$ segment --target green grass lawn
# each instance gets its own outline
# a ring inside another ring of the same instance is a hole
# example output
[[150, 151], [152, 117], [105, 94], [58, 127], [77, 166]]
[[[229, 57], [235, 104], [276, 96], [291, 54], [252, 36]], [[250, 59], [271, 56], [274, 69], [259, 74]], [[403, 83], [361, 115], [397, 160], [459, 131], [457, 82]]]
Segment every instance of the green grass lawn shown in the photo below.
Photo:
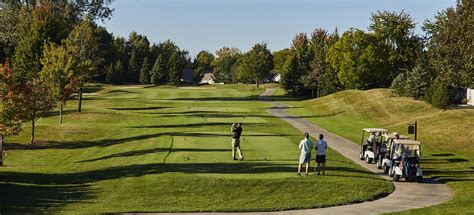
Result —
[[[366, 127], [381, 127], [404, 134], [407, 134], [407, 124], [417, 121], [419, 128], [418, 139], [423, 143], [422, 166], [425, 174], [446, 183], [454, 189], [455, 195], [454, 199], [446, 203], [436, 206], [405, 212], [418, 214], [425, 213], [437, 213], [441, 214], [452, 213], [474, 213], [474, 109], [439, 110], [422, 101], [418, 101], [408, 98], [393, 96], [389, 89], [374, 89], [376, 90], [360, 91], [353, 90], [340, 92], [317, 99], [302, 101], [284, 101], [295, 107], [289, 110], [293, 114], [307, 117], [312, 121], [320, 125], [326, 129], [356, 142], [360, 142], [361, 128]], [[277, 95], [282, 96], [285, 92], [278, 90]]]
[[[296, 166], [299, 155], [297, 147], [302, 134], [285, 122], [269, 115], [264, 111], [271, 105], [257, 100], [257, 96], [263, 91], [250, 86], [207, 86], [195, 88], [116, 86], [99, 86], [97, 91], [85, 95], [83, 114], [74, 112], [77, 104], [74, 100], [68, 103], [63, 125], [59, 126], [57, 113], [38, 121], [37, 138], [39, 144], [28, 145], [30, 127], [26, 125], [24, 134], [7, 138], [5, 148], [7, 154], [4, 167], [0, 167], [0, 212], [76, 212], [81, 213], [140, 212], [241, 211], [269, 211], [291, 209], [323, 207], [358, 202], [385, 196], [393, 190], [393, 186], [388, 182], [349, 161], [334, 151], [328, 151], [328, 176], [296, 177]], [[230, 145], [230, 123], [242, 122], [244, 130], [242, 141], [245, 158], [243, 162], [231, 160]]]

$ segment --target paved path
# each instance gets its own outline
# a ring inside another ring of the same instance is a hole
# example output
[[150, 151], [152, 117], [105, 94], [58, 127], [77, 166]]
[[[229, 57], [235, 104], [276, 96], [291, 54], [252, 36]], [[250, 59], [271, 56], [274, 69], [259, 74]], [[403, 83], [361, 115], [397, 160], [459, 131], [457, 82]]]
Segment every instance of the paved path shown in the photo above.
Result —
[[[315, 214], [326, 214], [330, 215], [339, 214], [376, 214], [401, 211], [426, 207], [439, 204], [450, 200], [453, 196], [452, 190], [445, 184], [437, 183], [433, 180], [425, 178], [424, 183], [404, 182], [393, 182], [395, 188], [394, 192], [386, 197], [377, 200], [349, 205], [337, 206], [332, 207], [291, 211], [248, 213], [243, 214], [255, 214], [260, 215], [264, 214], [279, 215], [295, 215], [300, 214], [304, 215]], [[308, 132], [311, 136], [316, 137], [321, 133], [324, 135], [329, 147], [337, 151], [349, 159], [388, 180], [393, 180], [384, 174], [382, 170], [376, 168], [374, 164], [368, 164], [359, 159], [359, 145], [351, 141], [327, 131], [305, 119], [288, 114], [284, 109], [291, 108], [287, 105], [282, 103], [271, 101], [271, 96], [275, 89], [268, 89], [259, 96], [261, 100], [272, 103], [273, 107], [267, 110], [267, 112], [286, 121], [302, 132]], [[212, 214], [223, 214], [227, 215], [234, 214], [242, 214], [240, 213], [209, 213]], [[204, 213], [186, 213], [186, 215], [197, 214], [201, 215]]]

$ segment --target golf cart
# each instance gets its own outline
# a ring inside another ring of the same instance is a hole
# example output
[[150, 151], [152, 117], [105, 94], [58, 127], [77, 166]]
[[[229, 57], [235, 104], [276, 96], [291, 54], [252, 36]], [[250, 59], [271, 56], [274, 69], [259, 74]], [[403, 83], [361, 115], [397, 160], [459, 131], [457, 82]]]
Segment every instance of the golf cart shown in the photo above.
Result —
[[399, 134], [395, 132], [391, 134], [383, 134], [382, 137], [382, 143], [379, 148], [378, 150], [378, 154], [376, 156], [376, 162], [377, 168], [382, 169], [383, 169], [385, 173], [389, 173], [388, 172], [391, 166], [391, 162], [390, 151], [393, 150], [393, 140], [396, 139], [401, 139], [408, 140], [408, 136], [403, 135], [399, 135]]
[[421, 142], [413, 140], [394, 139], [392, 142], [393, 146], [393, 150], [390, 151], [390, 156], [392, 159], [391, 163], [392, 163], [391, 167], [389, 171], [389, 176], [392, 176], [394, 181], [398, 181], [402, 178], [404, 178], [408, 181], [416, 181], [420, 183], [423, 181], [423, 175], [421, 167], [420, 169], [421, 149]]
[[[388, 130], [387, 129], [379, 128], [363, 128], [361, 142], [361, 149], [359, 157], [362, 160], [366, 159], [367, 163], [372, 163], [375, 157], [376, 152], [381, 144], [382, 138], [380, 137], [384, 134], [387, 134]], [[369, 138], [364, 138], [367, 136]]]

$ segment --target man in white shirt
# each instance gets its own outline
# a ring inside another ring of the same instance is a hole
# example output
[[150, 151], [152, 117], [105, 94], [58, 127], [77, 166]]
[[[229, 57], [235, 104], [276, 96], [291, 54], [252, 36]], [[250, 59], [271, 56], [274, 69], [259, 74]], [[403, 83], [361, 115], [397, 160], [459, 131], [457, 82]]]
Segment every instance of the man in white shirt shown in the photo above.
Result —
[[[320, 174], [321, 168], [324, 176], [325, 174], [325, 170], [326, 156], [327, 142], [322, 138], [324, 138], [323, 134], [321, 134], [319, 135], [319, 139], [317, 142], [315, 147], [316, 151], [316, 160], [318, 172], [317, 174], [320, 175]], [[315, 169], [316, 171], [316, 168]]]
[[299, 148], [301, 152], [298, 168], [298, 171], [297, 176], [301, 176], [300, 171], [301, 173], [301, 167], [304, 163], [306, 167], [305, 175], [306, 175], [307, 177], [311, 159], [312, 142], [309, 138], [309, 134], [307, 133], [304, 134], [305, 138], [305, 139], [300, 142], [299, 147]]

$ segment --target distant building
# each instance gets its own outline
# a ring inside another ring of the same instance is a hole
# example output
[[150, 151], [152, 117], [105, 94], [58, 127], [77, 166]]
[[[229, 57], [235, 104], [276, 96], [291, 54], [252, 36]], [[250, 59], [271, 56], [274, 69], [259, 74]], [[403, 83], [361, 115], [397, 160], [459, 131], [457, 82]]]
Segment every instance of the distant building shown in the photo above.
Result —
[[213, 75], [211, 74], [213, 73], [204, 73], [203, 77], [199, 83], [200, 84], [215, 84], [215, 80]]
[[193, 69], [191, 69], [185, 68], [187, 69], [183, 69], [182, 82], [185, 83], [193, 83], [193, 71], [194, 73]]
[[467, 104], [473, 106], [474, 106], [474, 89], [467, 88], [469, 89], [467, 89], [467, 94], [466, 96], [467, 100]]
[[272, 79], [272, 82], [280, 82], [281, 78], [281, 74], [280, 73], [276, 74]]

